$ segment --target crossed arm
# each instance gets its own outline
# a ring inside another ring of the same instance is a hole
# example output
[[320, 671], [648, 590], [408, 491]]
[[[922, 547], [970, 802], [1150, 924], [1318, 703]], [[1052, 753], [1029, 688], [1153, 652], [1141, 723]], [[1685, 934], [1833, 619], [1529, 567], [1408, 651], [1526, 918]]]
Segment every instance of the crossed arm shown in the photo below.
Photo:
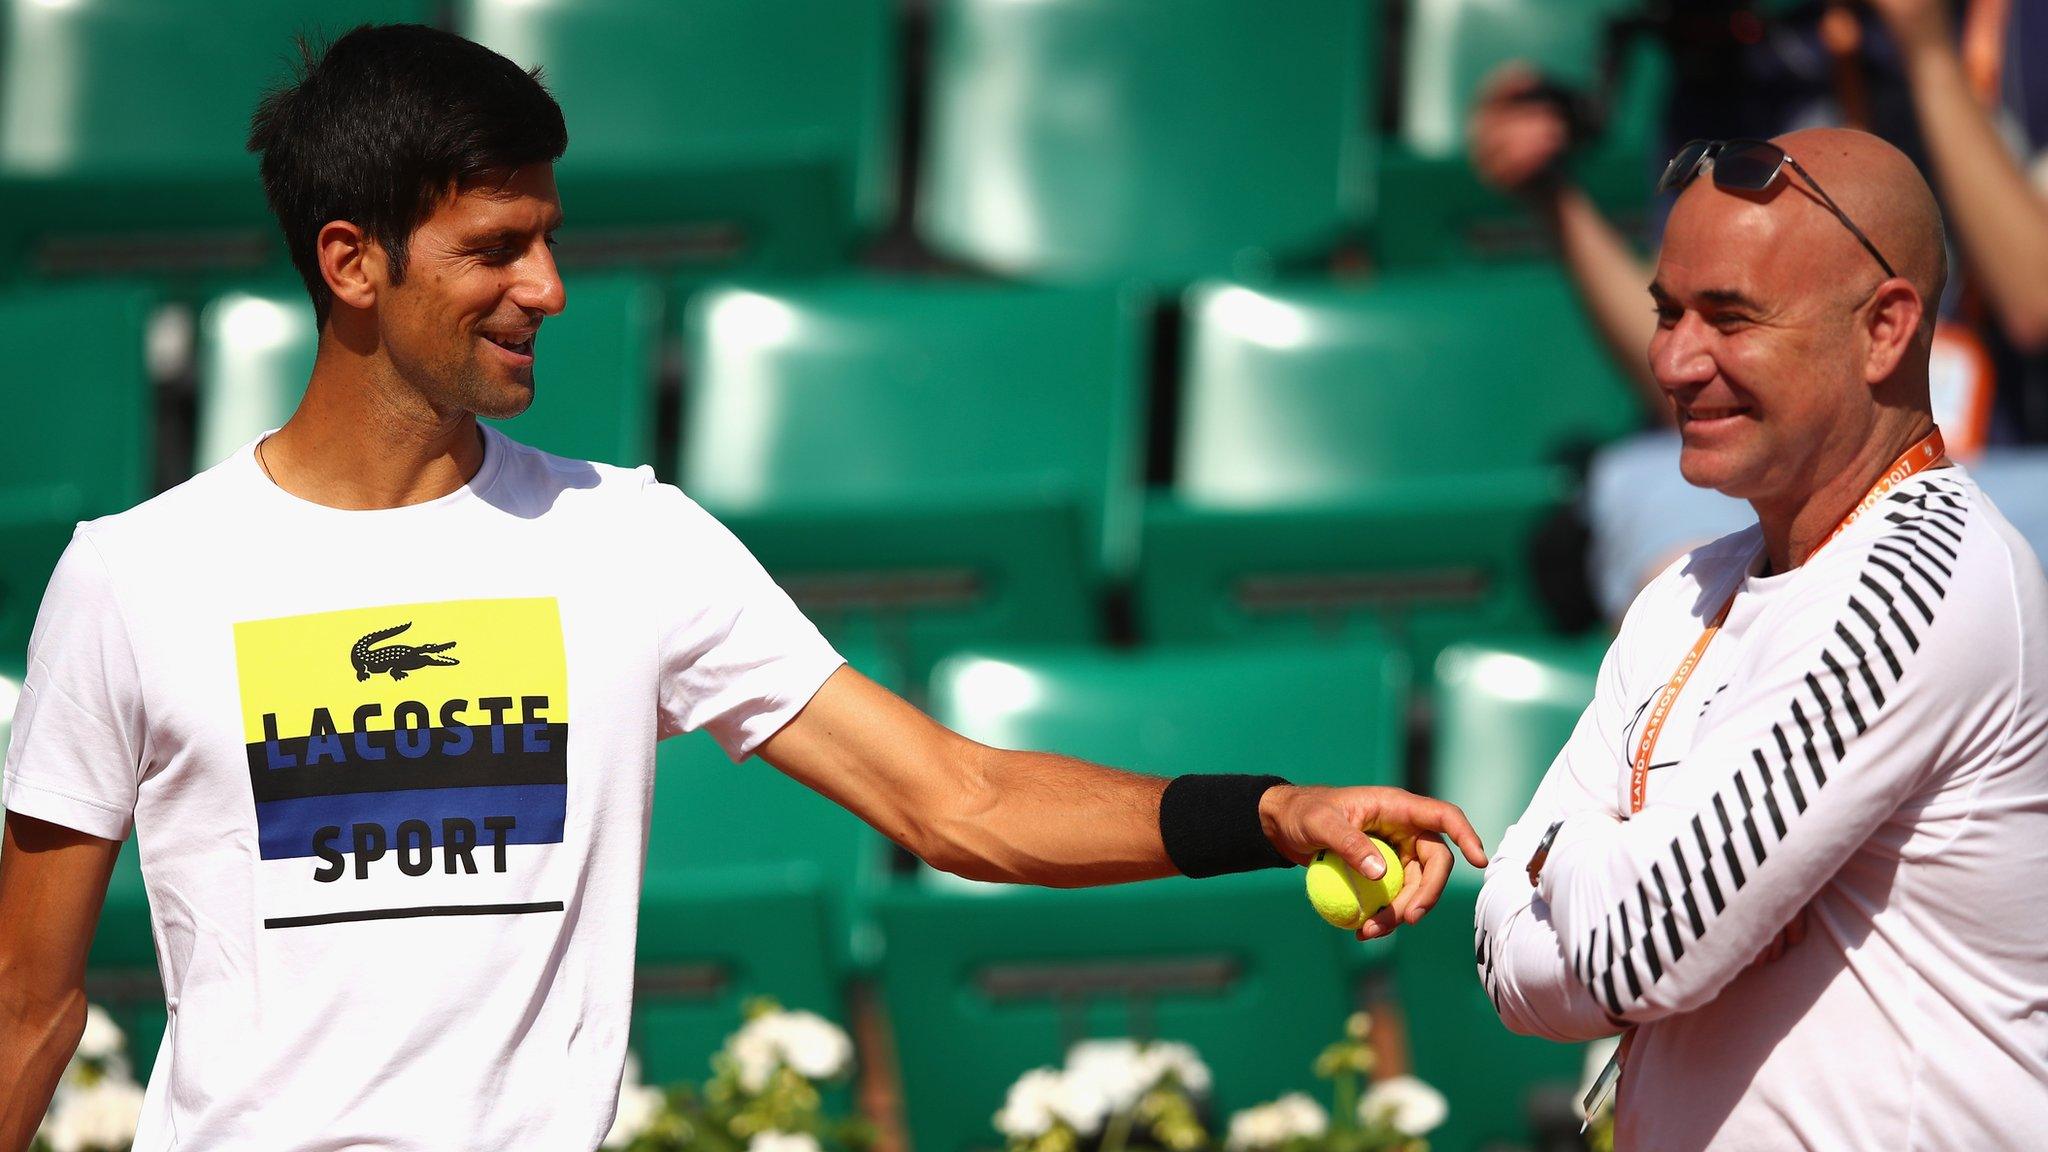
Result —
[[[1622, 743], [1624, 702], [1646, 700], [1662, 682], [1623, 682], [1614, 650], [1602, 668], [1599, 696], [1552, 767], [1529, 810], [1504, 839], [1484, 883], [1477, 916], [1479, 974], [1504, 1022], [1514, 1031], [1565, 1040], [1588, 1039], [1705, 1005], [1770, 946], [1879, 827], [1928, 784], [1952, 733], [1984, 730], [2004, 695], [1996, 680], [2011, 675], [2010, 641], [1971, 632], [1968, 621], [1938, 621], [1942, 598], [1897, 596], [1896, 615], [1876, 595], [1902, 556], [1887, 549], [1921, 545], [1884, 541], [1854, 593], [1811, 594], [1737, 665], [1737, 678], [1712, 704], [1717, 720], [1679, 762], [1652, 777], [1649, 807], [1624, 820], [1616, 802], [1627, 759]], [[1562, 821], [1535, 889], [1523, 871], [1538, 838]], [[1863, 558], [1835, 557], [1832, 562], [1863, 565]]]

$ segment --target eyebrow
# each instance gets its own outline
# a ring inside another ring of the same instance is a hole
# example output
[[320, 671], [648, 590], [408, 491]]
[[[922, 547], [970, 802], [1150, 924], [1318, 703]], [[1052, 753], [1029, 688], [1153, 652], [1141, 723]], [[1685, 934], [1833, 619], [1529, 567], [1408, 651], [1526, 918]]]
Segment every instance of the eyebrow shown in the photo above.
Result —
[[[1727, 288], [1714, 288], [1700, 291], [1696, 295], [1699, 301], [1706, 304], [1752, 311], [1760, 311], [1762, 306], [1739, 290]], [[1658, 282], [1652, 282], [1647, 290], [1658, 303], [1678, 303], [1677, 299]]]
[[[488, 228], [475, 234], [470, 243], [477, 244], [488, 244], [521, 238], [528, 234], [527, 229], [507, 225]], [[544, 222], [542, 229], [543, 234], [550, 234], [559, 230], [563, 225], [563, 219], [559, 215], [550, 222]]]

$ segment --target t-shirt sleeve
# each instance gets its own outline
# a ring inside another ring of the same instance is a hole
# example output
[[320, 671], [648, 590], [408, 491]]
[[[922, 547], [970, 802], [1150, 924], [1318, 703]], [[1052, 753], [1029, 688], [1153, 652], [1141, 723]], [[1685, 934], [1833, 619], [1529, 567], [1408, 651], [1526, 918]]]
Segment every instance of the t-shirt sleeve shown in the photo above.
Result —
[[654, 577], [659, 618], [659, 735], [664, 737], [706, 728], [735, 762], [746, 757], [799, 713], [843, 660], [733, 534], [674, 486], [651, 482], [644, 493], [655, 561]]
[[124, 616], [105, 562], [82, 527], [65, 550], [43, 598], [30, 641], [27, 672], [12, 724], [0, 800], [6, 809], [110, 840], [124, 840], [130, 831], [143, 765], [145, 722], [138, 673]]

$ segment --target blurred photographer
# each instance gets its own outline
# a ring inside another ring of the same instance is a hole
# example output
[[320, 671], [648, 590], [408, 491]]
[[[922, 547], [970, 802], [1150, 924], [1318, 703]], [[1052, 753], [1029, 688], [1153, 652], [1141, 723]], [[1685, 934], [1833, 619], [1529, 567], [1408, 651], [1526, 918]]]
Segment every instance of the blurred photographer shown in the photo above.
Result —
[[[2048, 29], [2048, 0], [1970, 0], [1963, 13], [1961, 47], [1942, 0], [1872, 0], [1871, 5], [1805, 4], [1768, 17], [1750, 3], [1663, 5], [1646, 22], [1671, 51], [1677, 80], [1665, 121], [1669, 148], [1693, 138], [1761, 137], [1818, 124], [1855, 123], [1890, 139], [1927, 170], [1942, 198], [1969, 289], [1947, 293], [1938, 361], [1937, 393], [1947, 379], [1959, 394], [1945, 426], [1965, 450], [1983, 444], [1975, 472], [2038, 552], [2048, 547], [2048, 447], [2048, 368]], [[1470, 160], [1482, 181], [1527, 203], [1548, 232], [1604, 344], [1634, 382], [1657, 429], [1612, 446], [1595, 457], [1584, 503], [1593, 538], [1589, 568], [1598, 600], [1612, 619], [1670, 559], [1705, 540], [1741, 528], [1753, 518], [1744, 504], [1682, 482], [1668, 403], [1652, 382], [1644, 356], [1656, 319], [1644, 292], [1649, 266], [1566, 171], [1563, 161], [1592, 121], [1577, 101], [1524, 65], [1509, 64], [1488, 79], [1469, 126]]]

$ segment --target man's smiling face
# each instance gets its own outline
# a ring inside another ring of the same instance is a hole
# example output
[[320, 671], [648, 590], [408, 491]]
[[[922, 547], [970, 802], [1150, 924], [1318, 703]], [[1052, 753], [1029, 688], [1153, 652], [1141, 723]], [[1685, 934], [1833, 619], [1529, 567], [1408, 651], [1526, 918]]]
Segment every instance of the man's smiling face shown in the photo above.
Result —
[[534, 400], [536, 336], [544, 319], [562, 311], [566, 296], [550, 249], [563, 217], [550, 164], [526, 166], [499, 179], [483, 181], [446, 198], [410, 236], [403, 281], [378, 284], [378, 325], [388, 360], [406, 383], [436, 408], [498, 418], [517, 416]]
[[1704, 175], [1688, 188], [1672, 211], [1651, 293], [1660, 320], [1649, 350], [1652, 372], [1674, 407], [1682, 442], [1681, 469], [1688, 482], [1747, 500], [1768, 500], [1814, 489], [1822, 461], [1838, 458], [1844, 446], [1863, 443], [1874, 411], [1863, 375], [1857, 313], [1884, 276], [1839, 222], [1798, 190], [1780, 185], [1758, 196], [1724, 192]]

